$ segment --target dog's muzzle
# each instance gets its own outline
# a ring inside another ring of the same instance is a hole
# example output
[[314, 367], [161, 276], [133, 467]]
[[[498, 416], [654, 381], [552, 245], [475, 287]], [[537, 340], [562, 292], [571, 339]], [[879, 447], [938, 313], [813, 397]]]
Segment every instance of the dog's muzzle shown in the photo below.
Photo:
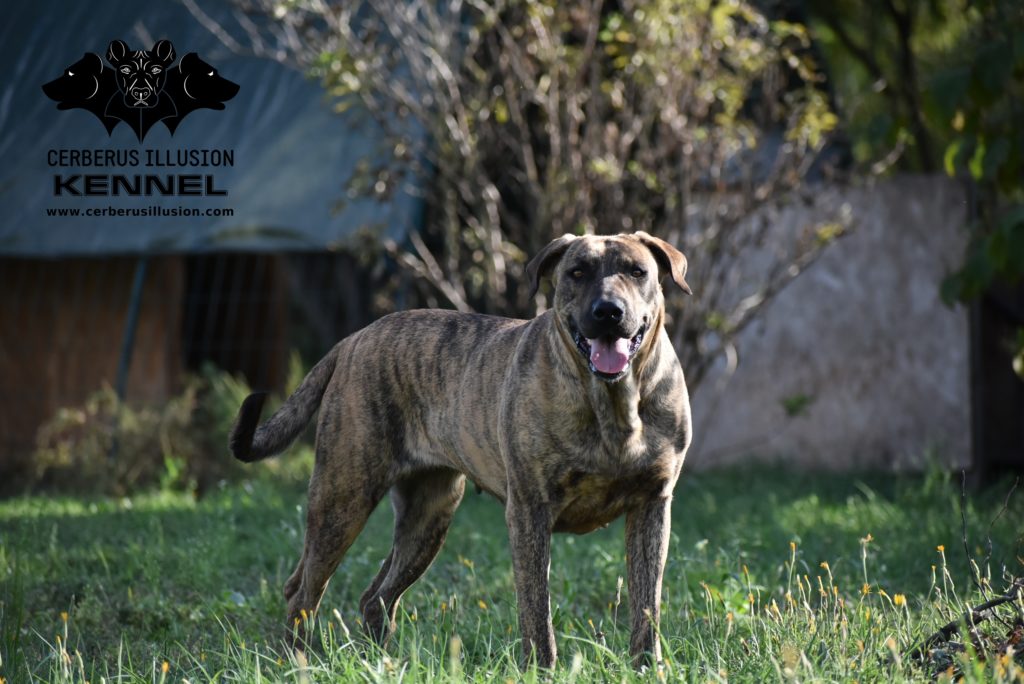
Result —
[[128, 101], [130, 106], [137, 108], [148, 108], [152, 106], [150, 100], [153, 96], [154, 92], [151, 88], [145, 87], [134, 87], [130, 89]]
[[648, 326], [644, 322], [635, 334], [629, 337], [621, 337], [605, 335], [594, 338], [587, 338], [575, 325], [571, 324], [571, 332], [577, 349], [586, 358], [590, 371], [600, 379], [611, 382], [621, 379], [627, 372], [630, 363], [642, 344]]

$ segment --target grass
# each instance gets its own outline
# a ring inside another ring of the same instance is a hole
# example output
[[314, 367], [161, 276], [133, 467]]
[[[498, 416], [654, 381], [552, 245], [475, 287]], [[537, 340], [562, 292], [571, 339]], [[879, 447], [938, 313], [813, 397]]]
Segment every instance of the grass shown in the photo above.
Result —
[[[197, 501], [188, 494], [161, 492], [122, 499], [20, 498], [0, 502], [0, 674], [8, 682], [517, 681], [930, 681], [949, 665], [969, 681], [1024, 681], [1024, 665], [1012, 655], [980, 659], [970, 649], [924, 668], [906, 658], [913, 646], [982, 595], [972, 588], [961, 537], [958, 483], [937, 471], [923, 477], [804, 475], [777, 470], [684, 474], [675, 497], [671, 550], [664, 584], [662, 634], [666, 660], [661, 670], [638, 674], [630, 668], [622, 520], [586, 537], [556, 536], [552, 552], [552, 603], [561, 661], [552, 675], [519, 669], [514, 596], [502, 508], [486, 496], [467, 493], [444, 550], [430, 570], [404, 597], [397, 635], [385, 653], [367, 646], [360, 637], [356, 601], [390, 547], [391, 511], [381, 505], [332, 581], [317, 625], [323, 645], [301, 664], [281, 643], [284, 608], [280, 590], [301, 548], [304, 491], [296, 482], [266, 477], [214, 491]], [[1003, 503], [1006, 487], [970, 495], [967, 510], [973, 556], [983, 559], [985, 538], [992, 536], [992, 583], [1000, 588], [999, 561], [1020, 576], [1022, 502], [1018, 498], [988, 530]]]

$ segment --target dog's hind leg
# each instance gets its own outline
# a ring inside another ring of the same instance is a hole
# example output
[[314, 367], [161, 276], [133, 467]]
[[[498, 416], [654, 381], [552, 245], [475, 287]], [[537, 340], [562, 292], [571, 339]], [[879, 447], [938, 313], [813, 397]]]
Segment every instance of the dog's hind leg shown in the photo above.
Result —
[[[288, 604], [288, 628], [293, 636], [293, 643], [301, 648], [306, 639], [306, 623], [314, 617], [329, 581], [347, 551], [362, 530], [368, 518], [389, 487], [388, 468], [380, 463], [379, 456], [363, 458], [350, 454], [346, 456], [359, 463], [361, 467], [343, 471], [337, 468], [320, 468], [322, 462], [339, 457], [339, 453], [323, 454], [318, 443], [317, 465], [310, 483], [306, 534], [302, 556], [294, 572], [285, 585], [285, 594]], [[335, 445], [330, 445], [333, 451], [339, 448]]]
[[366, 589], [361, 596], [359, 607], [360, 613], [364, 613], [366, 605], [369, 601], [374, 599], [380, 587], [387, 576], [394, 556], [394, 549], [392, 548], [370, 585]]
[[[410, 523], [417, 521], [415, 516], [432, 502], [443, 508], [449, 487], [453, 485], [464, 489], [464, 482], [459, 485], [459, 478], [455, 472], [445, 469], [417, 473], [410, 476], [392, 490], [395, 511], [404, 511], [401, 517], [405, 519], [401, 521], [396, 514], [396, 536], [401, 538], [399, 544], [404, 546], [411, 542], [415, 545], [433, 539], [431, 534], [422, 539], [416, 537], [419, 531]], [[393, 547], [369, 587], [363, 592], [359, 607], [361, 613], [365, 613], [367, 604], [373, 601], [379, 603], [379, 590], [389, 574], [396, 552]], [[434, 554], [439, 550], [444, 538], [443, 532], [440, 540], [434, 539], [437, 544]], [[452, 503], [452, 514], [463, 494], [457, 492], [459, 498]], [[434, 500], [431, 496], [432, 492], [438, 500]], [[406, 552], [404, 556], [416, 555]], [[447, 517], [450, 523], [451, 514]], [[448, 482], [452, 478], [456, 482]]]
[[377, 576], [363, 595], [360, 604], [366, 630], [371, 637], [381, 643], [385, 642], [395, 628], [395, 617], [401, 596], [428, 568], [442, 547], [454, 513], [462, 499], [465, 488], [465, 476], [446, 467], [413, 474], [399, 481], [392, 489], [391, 497], [395, 513], [394, 545], [391, 552]]

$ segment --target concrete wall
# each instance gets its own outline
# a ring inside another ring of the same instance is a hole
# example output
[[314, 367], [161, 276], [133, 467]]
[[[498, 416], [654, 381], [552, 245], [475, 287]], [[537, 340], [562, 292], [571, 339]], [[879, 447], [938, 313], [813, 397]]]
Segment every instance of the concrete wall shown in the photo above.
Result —
[[[854, 216], [854, 230], [827, 249], [822, 257], [764, 308], [762, 318], [745, 331], [738, 342], [740, 361], [732, 376], [725, 376], [723, 363], [716, 367], [693, 396], [695, 440], [688, 467], [709, 467], [755, 461], [773, 461], [795, 466], [835, 469], [887, 468], [908, 469], [924, 467], [930, 457], [946, 465], [968, 464], [970, 440], [967, 313], [963, 307], [947, 308], [939, 298], [939, 283], [961, 260], [965, 241], [965, 196], [960, 184], [942, 177], [901, 176], [868, 186], [823, 192], [821, 203], [847, 202]], [[782, 219], [807, 222], [808, 216], [790, 213]]]

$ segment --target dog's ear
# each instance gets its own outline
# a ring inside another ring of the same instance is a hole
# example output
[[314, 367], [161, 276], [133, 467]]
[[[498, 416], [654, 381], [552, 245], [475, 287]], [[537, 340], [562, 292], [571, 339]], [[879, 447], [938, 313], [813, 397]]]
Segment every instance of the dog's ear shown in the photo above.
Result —
[[158, 40], [151, 49], [150, 52], [155, 55], [165, 67], [173, 62], [175, 55], [173, 44], [168, 40]]
[[529, 298], [533, 298], [538, 291], [541, 278], [545, 277], [561, 257], [572, 242], [579, 238], [571, 234], [565, 234], [546, 245], [528, 264], [526, 268], [527, 276], [530, 282], [530, 289]]
[[105, 68], [101, 57], [94, 52], [85, 52], [81, 61], [94, 70], [93, 73], [100, 73]]
[[129, 51], [129, 47], [124, 41], [118, 40], [114, 40], [109, 44], [106, 56], [108, 61], [113, 65], [117, 66], [125, 57]]
[[686, 282], [685, 277], [687, 269], [687, 259], [683, 253], [667, 242], [642, 231], [637, 231], [633, 235], [652, 252], [661, 269], [670, 273], [677, 286], [687, 294], [692, 294], [692, 290]]

